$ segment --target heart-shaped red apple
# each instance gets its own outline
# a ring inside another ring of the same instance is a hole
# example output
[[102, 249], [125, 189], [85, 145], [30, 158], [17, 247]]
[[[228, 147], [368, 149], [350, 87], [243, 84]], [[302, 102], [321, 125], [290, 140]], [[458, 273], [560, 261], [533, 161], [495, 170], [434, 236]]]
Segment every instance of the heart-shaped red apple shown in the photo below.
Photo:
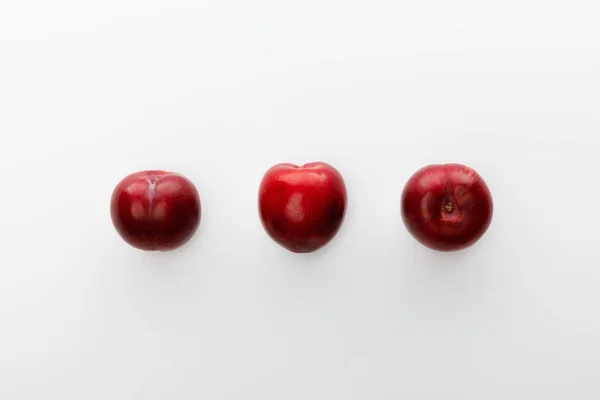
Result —
[[197, 190], [191, 181], [179, 174], [165, 171], [149, 170], [134, 173], [124, 178], [114, 189], [111, 200], [111, 215], [114, 226], [121, 237], [130, 245], [142, 250], [153, 251], [153, 250], [166, 251], [180, 247], [190, 239], [196, 231], [200, 221], [201, 211], [200, 199]]
[[299, 166], [287, 163], [275, 165], [266, 172], [261, 182], [259, 192], [259, 211], [262, 224], [269, 236], [277, 243], [288, 250], [295, 253], [305, 253], [312, 252], [323, 247], [336, 235], [342, 224], [346, 210], [347, 194], [344, 181], [340, 173], [332, 166], [323, 162], [314, 162]]
[[401, 210], [402, 218], [406, 227], [413, 237], [426, 246], [433, 249], [443, 251], [451, 251], [463, 249], [472, 245], [483, 236], [491, 223], [493, 212], [493, 200], [487, 185], [478, 173], [470, 167], [458, 164], [441, 164], [427, 166], [419, 170], [409, 179], [404, 188], [401, 200]]

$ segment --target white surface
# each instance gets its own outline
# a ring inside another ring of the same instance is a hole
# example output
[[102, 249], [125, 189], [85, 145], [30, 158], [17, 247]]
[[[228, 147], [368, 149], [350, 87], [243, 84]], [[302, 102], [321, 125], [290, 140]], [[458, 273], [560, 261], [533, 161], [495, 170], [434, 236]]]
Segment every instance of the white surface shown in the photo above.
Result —
[[[4, 1], [0, 7], [1, 258], [0, 277], [0, 398], [8, 400], [299, 399], [600, 399], [600, 180], [600, 15], [597, 1], [299, 1], [51, 1]], [[328, 161], [344, 174], [349, 193], [348, 215], [339, 236], [325, 249], [311, 255], [292, 255], [273, 243], [261, 229], [256, 210], [257, 187], [264, 171], [276, 162]], [[422, 165], [448, 161], [462, 162], [476, 168], [490, 185], [497, 208], [486, 238], [466, 252], [438, 255], [409, 237], [399, 218], [399, 198], [405, 180]], [[125, 174], [148, 167], [175, 170], [194, 180], [201, 194], [204, 215], [199, 232], [185, 248], [169, 254], [145, 254], [122, 243], [109, 221], [108, 201], [113, 187]]]

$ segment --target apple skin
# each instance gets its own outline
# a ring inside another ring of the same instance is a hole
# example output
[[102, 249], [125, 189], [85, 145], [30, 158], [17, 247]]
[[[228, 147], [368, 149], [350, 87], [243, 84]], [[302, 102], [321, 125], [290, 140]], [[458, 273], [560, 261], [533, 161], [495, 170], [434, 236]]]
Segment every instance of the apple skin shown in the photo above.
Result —
[[483, 236], [491, 222], [493, 214], [493, 204], [492, 197], [487, 185], [475, 170], [464, 165], [458, 164], [439, 164], [426, 166], [418, 171], [409, 179], [404, 188], [401, 198], [401, 213], [404, 224], [413, 237], [424, 245], [432, 249], [442, 251], [454, 251], [464, 249], [472, 245]]
[[114, 227], [125, 242], [138, 249], [149, 251], [170, 251], [183, 245], [192, 237], [199, 225], [201, 214], [201, 207], [199, 195], [193, 183], [180, 174], [158, 170], [148, 170], [134, 173], [127, 176], [115, 187], [111, 200], [111, 216]]
[[313, 162], [299, 166], [287, 163], [278, 164], [270, 168], [265, 174], [260, 184], [258, 201], [260, 218], [263, 226], [268, 235], [277, 243], [289, 251], [296, 253], [307, 253], [315, 251], [323, 247], [336, 235], [342, 224], [345, 214], [347, 199], [347, 193], [344, 181], [340, 173], [332, 166], [323, 162]]

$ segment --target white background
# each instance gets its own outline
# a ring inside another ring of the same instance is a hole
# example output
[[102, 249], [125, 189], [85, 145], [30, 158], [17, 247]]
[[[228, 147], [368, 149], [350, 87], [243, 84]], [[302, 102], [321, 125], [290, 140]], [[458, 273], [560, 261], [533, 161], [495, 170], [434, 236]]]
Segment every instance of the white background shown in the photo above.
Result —
[[[176, 1], [3, 1], [0, 5], [0, 398], [4, 400], [239, 399], [275, 400], [388, 399], [599, 399], [600, 393], [600, 33], [598, 1], [477, 0], [371, 1], [326, 0]], [[344, 175], [349, 193], [348, 215], [338, 236], [324, 250], [308, 255], [290, 254], [267, 238], [257, 218], [257, 188], [265, 169], [278, 162], [302, 163], [319, 160], [331, 163]], [[414, 171], [427, 164], [453, 161], [476, 168], [489, 184], [496, 205], [493, 223], [484, 238], [468, 251], [443, 255], [424, 248], [409, 236], [400, 220], [399, 199], [403, 185]], [[199, 187], [204, 214], [199, 231], [187, 246], [170, 253], [143, 253], [127, 246], [114, 231], [109, 218], [109, 199], [114, 185], [130, 172], [153, 167], [184, 173]]]

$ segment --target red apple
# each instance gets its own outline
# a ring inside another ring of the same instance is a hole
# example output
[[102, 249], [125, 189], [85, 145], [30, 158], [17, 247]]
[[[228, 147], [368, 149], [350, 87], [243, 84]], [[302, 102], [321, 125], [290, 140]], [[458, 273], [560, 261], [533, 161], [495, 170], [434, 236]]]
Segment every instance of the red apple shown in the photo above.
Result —
[[476, 171], [466, 166], [458, 164], [428, 165], [418, 171], [409, 179], [404, 188], [401, 200], [401, 208], [403, 221], [410, 233], [420, 242], [426, 246], [436, 250], [445, 251], [451, 251], [463, 249], [472, 245], [485, 233], [491, 222], [493, 211], [493, 204], [490, 192], [486, 184]]
[[179, 247], [188, 241], [195, 232], [200, 222], [201, 210], [199, 195], [193, 183], [182, 175], [170, 172], [154, 170], [135, 172], [124, 178], [116, 187], [113, 192], [111, 202], [111, 217], [116, 230], [125, 241], [132, 246], [142, 250], [151, 250], [167, 251]]
[[259, 211], [263, 226], [270, 237], [281, 246], [295, 253], [306, 253], [314, 251], [324, 246], [336, 235], [342, 223], [345, 214], [347, 195], [344, 181], [341, 175], [334, 167], [322, 162], [315, 162], [299, 166], [287, 163], [275, 165], [266, 172], [260, 185], [259, 194]]

